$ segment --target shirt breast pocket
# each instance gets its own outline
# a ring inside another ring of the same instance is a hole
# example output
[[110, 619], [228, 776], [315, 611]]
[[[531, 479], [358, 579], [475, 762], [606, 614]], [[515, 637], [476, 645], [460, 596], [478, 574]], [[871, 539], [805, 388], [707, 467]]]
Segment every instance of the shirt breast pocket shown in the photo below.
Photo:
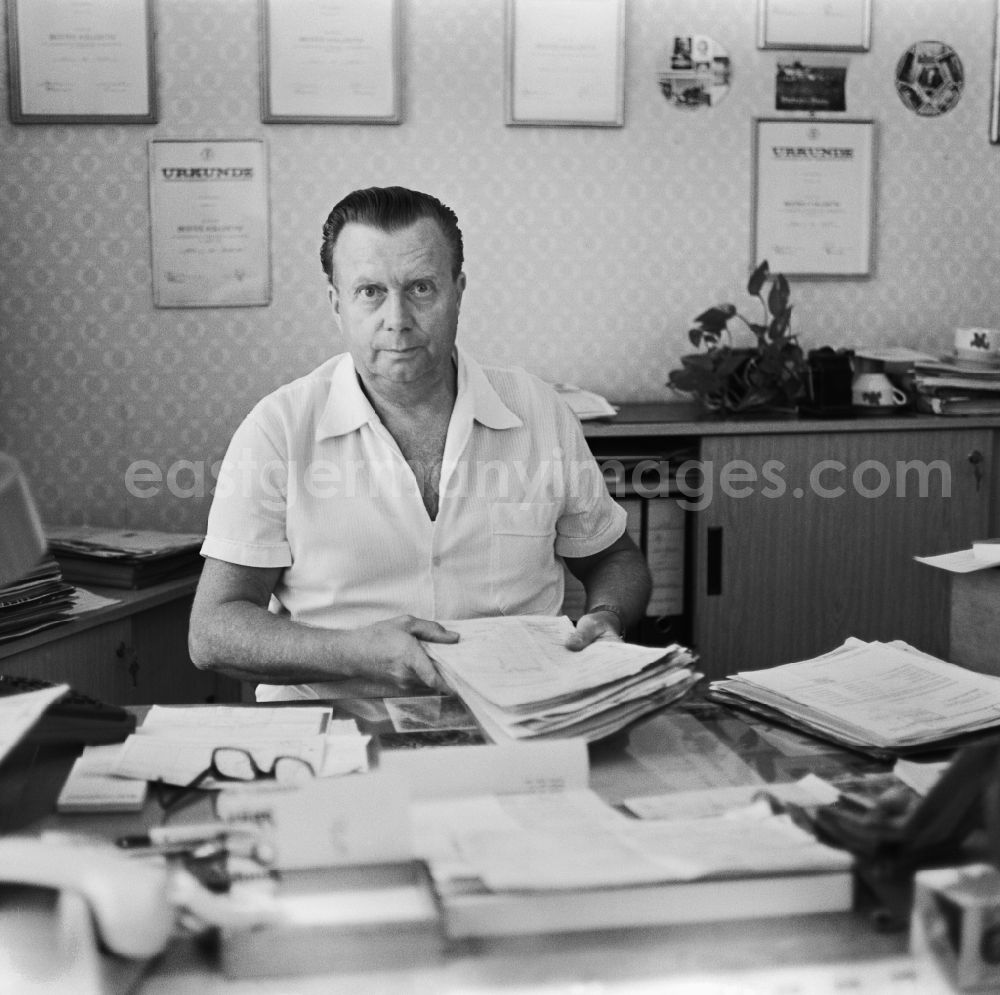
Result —
[[554, 555], [558, 506], [553, 503], [498, 503], [490, 505], [490, 574], [492, 598], [497, 608], [506, 614], [545, 613], [553, 610], [550, 603], [554, 598], [558, 601], [557, 587], [562, 576]]

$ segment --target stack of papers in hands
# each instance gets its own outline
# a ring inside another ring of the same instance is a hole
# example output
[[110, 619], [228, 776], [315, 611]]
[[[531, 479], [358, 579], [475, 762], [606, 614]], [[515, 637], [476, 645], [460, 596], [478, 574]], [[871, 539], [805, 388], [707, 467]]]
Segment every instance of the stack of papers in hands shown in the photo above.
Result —
[[695, 655], [678, 645], [650, 648], [602, 638], [579, 652], [568, 650], [564, 644], [574, 627], [568, 617], [514, 616], [445, 622], [445, 627], [461, 634], [456, 644], [424, 644], [446, 682], [468, 707], [491, 739], [498, 742], [528, 738], [579, 737], [592, 741], [611, 735], [638, 717], [682, 697], [703, 676], [694, 669]]
[[1000, 726], [1000, 678], [973, 672], [922, 653], [904, 643], [866, 642], [851, 638], [839, 648], [817, 658], [759, 671], [743, 672], [711, 685], [710, 698], [753, 710], [850, 747], [882, 756], [924, 749], [964, 735]]

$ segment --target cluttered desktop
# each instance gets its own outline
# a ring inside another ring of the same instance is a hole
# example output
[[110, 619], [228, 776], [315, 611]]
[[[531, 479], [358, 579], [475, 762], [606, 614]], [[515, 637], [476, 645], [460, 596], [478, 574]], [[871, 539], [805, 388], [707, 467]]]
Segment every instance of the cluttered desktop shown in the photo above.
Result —
[[[456, 693], [268, 705], [108, 706], [56, 686], [9, 685], [0, 699], [7, 753], [0, 768], [2, 894], [0, 976], [37, 991], [56, 965], [76, 991], [518, 991], [598, 991], [909, 992], [968, 990], [997, 981], [989, 956], [966, 949], [955, 915], [973, 928], [996, 884], [989, 832], [996, 824], [995, 776], [1000, 755], [992, 679], [889, 646], [854, 641], [833, 661], [807, 661], [711, 683], [696, 680], [696, 658], [660, 648], [655, 665], [622, 643], [620, 687], [594, 687], [578, 674], [555, 695], [538, 667], [534, 701], [505, 702], [502, 669], [483, 666], [483, 657], [448, 661]], [[649, 671], [676, 694], [607, 732], [605, 722], [632, 681]], [[540, 714], [590, 713], [589, 736], [521, 735]], [[911, 716], [959, 700], [976, 703], [916, 735]], [[854, 672], [834, 697], [820, 673], [832, 665]], [[47, 898], [64, 893], [82, 897], [85, 913]], [[90, 958], [70, 955], [60, 944], [79, 949], [83, 929]]]

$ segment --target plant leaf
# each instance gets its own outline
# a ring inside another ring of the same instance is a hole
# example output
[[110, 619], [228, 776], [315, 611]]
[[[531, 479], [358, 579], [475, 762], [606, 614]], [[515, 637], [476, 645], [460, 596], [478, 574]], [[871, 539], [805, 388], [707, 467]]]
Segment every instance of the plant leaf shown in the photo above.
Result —
[[790, 305], [782, 311], [776, 314], [773, 320], [770, 335], [773, 340], [778, 340], [784, 338], [789, 328], [792, 306]]
[[750, 276], [747, 286], [747, 292], [753, 296], [757, 296], [760, 292], [769, 275], [769, 268], [767, 260], [763, 260], [756, 268]]
[[785, 276], [779, 273], [775, 275], [772, 284], [768, 298], [768, 307], [771, 313], [776, 316], [783, 314], [787, 310], [790, 294], [790, 289], [789, 284]]
[[721, 332], [730, 318], [735, 314], [735, 306], [731, 304], [720, 304], [710, 308], [695, 318], [695, 323], [715, 332]]

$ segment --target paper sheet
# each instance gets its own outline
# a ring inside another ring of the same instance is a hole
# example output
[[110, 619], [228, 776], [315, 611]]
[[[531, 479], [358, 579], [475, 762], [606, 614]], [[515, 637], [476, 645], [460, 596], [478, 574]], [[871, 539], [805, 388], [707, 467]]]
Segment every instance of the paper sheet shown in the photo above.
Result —
[[[320, 778], [368, 770], [367, 747], [371, 737], [362, 735], [353, 719], [331, 720], [332, 709], [325, 706], [259, 708], [234, 706], [153, 706], [136, 732], [121, 745], [113, 772], [119, 776], [162, 781], [174, 785], [187, 784], [210, 766], [213, 749], [228, 745], [248, 749], [261, 768], [268, 769], [277, 756], [293, 756], [308, 761]], [[217, 786], [212, 780], [206, 780], [204, 787]]]
[[[168, 706], [154, 705], [148, 712], [137, 732], [142, 735], [183, 733], [187, 737], [212, 738], [221, 741], [227, 734], [238, 733], [245, 738], [259, 736], [286, 737], [324, 733], [333, 710], [325, 706], [284, 707], [267, 708], [230, 706]], [[352, 728], [357, 732], [356, 724], [351, 720], [337, 720], [344, 723], [338, 727], [345, 735]]]
[[647, 822], [626, 818], [588, 790], [529, 796], [480, 796], [453, 801], [414, 804], [415, 848], [431, 865], [435, 877], [477, 877], [492, 890], [556, 890], [689, 880], [716, 874], [769, 873], [847, 869], [852, 861], [847, 853], [823, 846], [788, 818], [757, 809], [743, 818], [728, 817], [664, 822]]
[[70, 690], [67, 684], [59, 684], [48, 688], [0, 697], [0, 761], [21, 741], [40, 718], [48, 706], [62, 697]]
[[626, 799], [623, 803], [633, 814], [643, 819], [686, 820], [721, 817], [735, 813], [759, 800], [770, 797], [781, 803], [791, 803], [803, 808], [833, 803], [839, 796], [837, 789], [811, 774], [796, 782], [761, 785], [745, 785], [693, 791], [675, 792]]
[[900, 645], [850, 640], [837, 650], [815, 659], [759, 671], [746, 672], [720, 684], [725, 688], [747, 689], [753, 699], [772, 704], [817, 726], [843, 731], [873, 745], [887, 747], [927, 742], [994, 724], [1000, 719], [1000, 678], [975, 673]]
[[914, 559], [925, 564], [959, 574], [975, 572], [996, 567], [996, 563], [977, 557], [971, 548], [963, 550], [930, 556], [915, 556]]

